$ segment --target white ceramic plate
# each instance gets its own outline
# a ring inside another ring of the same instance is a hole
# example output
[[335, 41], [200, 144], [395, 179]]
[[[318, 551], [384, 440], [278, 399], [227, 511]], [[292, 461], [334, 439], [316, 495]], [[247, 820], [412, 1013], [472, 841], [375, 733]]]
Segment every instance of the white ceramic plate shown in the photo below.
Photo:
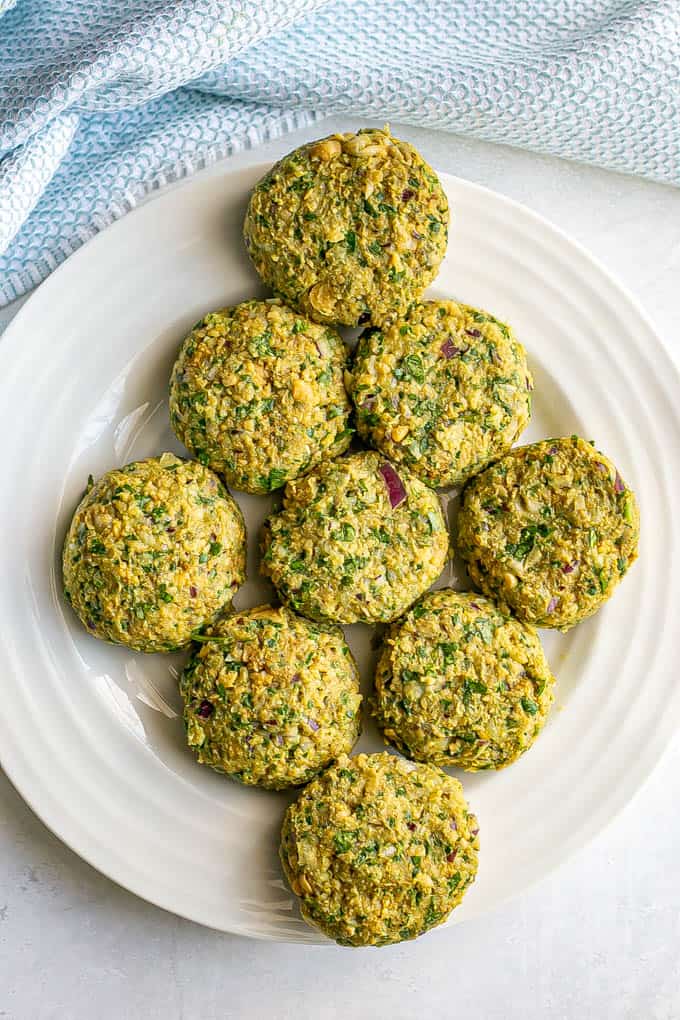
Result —
[[[226, 168], [173, 189], [108, 229], [70, 258], [28, 301], [0, 342], [0, 461], [3, 465], [0, 523], [4, 549], [0, 612], [1, 679], [0, 756], [8, 776], [44, 822], [82, 857], [130, 890], [166, 909], [217, 929], [273, 939], [314, 942], [322, 940], [300, 920], [293, 898], [282, 880], [276, 852], [278, 826], [288, 797], [242, 787], [196, 764], [185, 746], [175, 677], [186, 656], [146, 656], [101, 644], [86, 634], [61, 598], [59, 557], [63, 534], [90, 472], [96, 476], [116, 465], [178, 447], [168, 425], [166, 390], [171, 365], [183, 334], [204, 312], [261, 292], [242, 246], [240, 232], [247, 194], [265, 168], [234, 172]], [[458, 297], [512, 322], [526, 346], [536, 382], [534, 420], [524, 439], [578, 432], [607, 452], [639, 495], [643, 522], [640, 559], [603, 611], [565, 636], [544, 632], [546, 649], [559, 681], [557, 701], [546, 729], [531, 752], [505, 772], [461, 777], [482, 828], [479, 878], [452, 921], [478, 914], [532, 884], [598, 832], [630, 798], [657, 762], [680, 716], [677, 664], [678, 546], [672, 508], [680, 488], [680, 387], [671, 363], [634, 301], [584, 251], [527, 209], [466, 181], [443, 177], [454, 215], [448, 255], [432, 293]], [[257, 579], [256, 536], [270, 500], [239, 496], [251, 534], [249, 580], [236, 599], [241, 608], [267, 599], [271, 590]], [[368, 690], [373, 656], [367, 627], [347, 628]], [[374, 750], [382, 745], [369, 721], [359, 747]]]

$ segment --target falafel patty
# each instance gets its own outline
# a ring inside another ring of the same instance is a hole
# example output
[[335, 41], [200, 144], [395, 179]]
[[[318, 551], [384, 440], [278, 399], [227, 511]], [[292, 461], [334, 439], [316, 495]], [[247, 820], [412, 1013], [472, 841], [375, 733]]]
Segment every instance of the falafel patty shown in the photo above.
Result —
[[317, 322], [352, 326], [366, 322], [380, 324], [391, 316], [403, 313], [433, 280], [446, 250], [449, 215], [447, 198], [435, 173], [411, 145], [392, 136], [388, 130], [364, 129], [356, 134], [337, 134], [301, 146], [278, 162], [256, 186], [250, 200], [244, 224], [245, 244], [258, 274], [284, 301]]
[[428, 764], [416, 765], [385, 752], [342, 759], [307, 786], [285, 813], [279, 854], [288, 882], [299, 899], [303, 918], [343, 946], [381, 946], [414, 938], [446, 920], [474, 879], [477, 871], [478, 829], [476, 817], [470, 813], [460, 782]]
[[261, 571], [272, 580], [282, 599], [297, 611], [310, 618], [341, 623], [391, 621], [398, 616], [436, 580], [444, 566], [450, 544], [438, 496], [407, 471], [398, 471], [381, 454], [365, 451], [319, 465], [312, 473], [286, 486], [282, 510], [268, 518], [263, 531]]
[[342, 754], [351, 750], [360, 732], [360, 701], [357, 666], [339, 628], [310, 622], [286, 609], [263, 605], [219, 620], [200, 641], [181, 677], [180, 688], [185, 704], [184, 716], [188, 742], [199, 762], [246, 784], [275, 789], [304, 784]]
[[345, 451], [353, 433], [348, 427], [350, 408], [343, 380], [348, 350], [336, 331], [303, 318], [276, 300], [253, 300], [206, 315], [185, 339], [174, 367], [170, 387], [170, 421], [177, 436], [199, 461], [221, 474], [233, 489], [262, 494], [279, 488], [317, 464]]
[[637, 556], [640, 518], [636, 499], [611, 461], [582, 438], [573, 437], [544, 440], [512, 451], [471, 480], [464, 489], [458, 523], [457, 550], [466, 561], [473, 584], [497, 603], [500, 609], [534, 625], [565, 630], [597, 611], [612, 593]]
[[440, 766], [457, 766], [469, 771], [502, 768], [512, 763], [532, 745], [544, 723], [553, 699], [554, 682], [535, 628], [503, 615], [492, 602], [480, 595], [445, 589], [427, 593], [387, 634], [376, 670], [374, 705], [376, 720], [386, 739], [409, 758]]
[[98, 638], [145, 652], [170, 651], [187, 645], [194, 632], [214, 618], [245, 580], [245, 527], [241, 511], [214, 473], [198, 463], [179, 459], [174, 454], [167, 453], [112, 470], [91, 484], [74, 514], [63, 548], [63, 575], [66, 596], [88, 631]]
[[403, 464], [434, 488], [457, 486], [510, 448], [530, 420], [532, 383], [524, 349], [508, 326], [483, 311], [449, 300], [424, 302], [413, 306], [406, 315], [383, 329], [369, 329], [360, 337], [350, 378], [350, 391], [356, 407], [358, 431], [364, 440], [379, 449], [396, 464]]

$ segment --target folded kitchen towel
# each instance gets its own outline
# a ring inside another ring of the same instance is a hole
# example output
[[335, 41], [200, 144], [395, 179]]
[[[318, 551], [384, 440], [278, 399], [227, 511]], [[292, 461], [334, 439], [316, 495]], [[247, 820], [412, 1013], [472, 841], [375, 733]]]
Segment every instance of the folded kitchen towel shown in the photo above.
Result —
[[0, 0], [0, 305], [12, 300], [40, 281], [75, 248], [164, 183], [178, 179], [228, 154], [335, 113], [358, 116], [375, 125], [390, 121], [429, 126], [572, 158], [676, 184], [680, 183], [680, 3], [676, 0], [219, 0]]

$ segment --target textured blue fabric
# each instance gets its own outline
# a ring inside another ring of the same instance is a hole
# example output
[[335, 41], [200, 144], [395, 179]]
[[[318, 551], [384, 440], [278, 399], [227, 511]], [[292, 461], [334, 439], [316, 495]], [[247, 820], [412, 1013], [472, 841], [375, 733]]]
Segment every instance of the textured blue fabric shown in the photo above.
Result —
[[359, 115], [374, 125], [388, 120], [443, 128], [680, 184], [680, 2], [671, 0], [222, 0], [0, 0], [0, 305], [36, 284], [79, 244], [132, 207], [149, 191], [236, 151], [333, 113]]

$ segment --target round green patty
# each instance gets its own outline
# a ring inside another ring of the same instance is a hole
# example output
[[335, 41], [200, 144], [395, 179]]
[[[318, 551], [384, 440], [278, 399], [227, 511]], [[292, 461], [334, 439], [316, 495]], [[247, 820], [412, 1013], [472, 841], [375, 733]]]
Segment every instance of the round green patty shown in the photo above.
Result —
[[306, 787], [284, 816], [280, 854], [286, 876], [299, 901], [304, 918], [340, 944], [353, 946], [384, 945], [414, 938], [446, 920], [473, 881], [477, 872], [478, 830], [476, 818], [470, 813], [459, 782], [432, 766], [407, 762], [387, 753], [345, 757]]
[[302, 146], [283, 158], [256, 186], [249, 203], [244, 226], [244, 241], [258, 273], [287, 303], [317, 321], [351, 326], [364, 322], [382, 323], [392, 315], [403, 313], [433, 280], [446, 250], [449, 215], [447, 200], [436, 175], [412, 146], [391, 136], [388, 130], [367, 129], [355, 134], [338, 134]]
[[350, 751], [360, 734], [360, 698], [357, 667], [340, 629], [310, 622], [281, 607], [261, 606], [221, 619], [204, 637], [184, 670], [180, 683], [188, 741], [199, 761], [244, 783], [276, 790], [305, 783], [342, 754]]
[[487, 313], [452, 301], [430, 301], [414, 305], [407, 314], [382, 330], [376, 328], [365, 331], [357, 346], [349, 388], [356, 406], [358, 430], [365, 441], [378, 448], [396, 464], [406, 464], [417, 476], [433, 487], [456, 486], [508, 450], [530, 420], [532, 383], [524, 350], [509, 327]]
[[72, 519], [63, 550], [63, 575], [66, 595], [84, 625], [95, 637], [145, 652], [169, 651], [187, 645], [195, 631], [213, 619], [245, 580], [245, 528], [241, 512], [216, 475], [202, 465], [167, 454], [133, 463], [109, 472], [88, 488]]
[[374, 707], [376, 719], [386, 739], [411, 759], [441, 766], [457, 766], [469, 771], [503, 768], [513, 762], [530, 747], [543, 726], [552, 701], [554, 680], [534, 628], [502, 614], [492, 602], [479, 595], [446, 589], [428, 593], [388, 632], [376, 670]]
[[464, 490], [458, 522], [457, 549], [466, 562], [472, 582], [497, 603], [502, 611], [510, 611], [526, 622], [565, 630], [595, 612], [611, 595], [619, 581], [636, 558], [639, 532], [639, 514], [635, 497], [610, 461], [585, 440], [574, 437], [553, 439], [518, 448], [472, 479]]
[[205, 316], [185, 339], [173, 370], [170, 388], [170, 420], [176, 435], [199, 461], [221, 474], [233, 488], [253, 493], [265, 493], [278, 488], [322, 461], [344, 452], [352, 438], [348, 423], [350, 409], [343, 378], [347, 360], [346, 346], [336, 331], [303, 318], [276, 300], [263, 301], [252, 300]]
[[396, 469], [377, 452], [360, 452], [320, 465], [304, 478], [286, 485], [283, 509], [269, 518], [263, 532], [262, 572], [270, 578], [284, 601], [307, 617], [341, 623], [389, 621], [397, 617], [438, 578], [448, 555], [449, 540], [440, 504], [436, 494], [408, 472]]

